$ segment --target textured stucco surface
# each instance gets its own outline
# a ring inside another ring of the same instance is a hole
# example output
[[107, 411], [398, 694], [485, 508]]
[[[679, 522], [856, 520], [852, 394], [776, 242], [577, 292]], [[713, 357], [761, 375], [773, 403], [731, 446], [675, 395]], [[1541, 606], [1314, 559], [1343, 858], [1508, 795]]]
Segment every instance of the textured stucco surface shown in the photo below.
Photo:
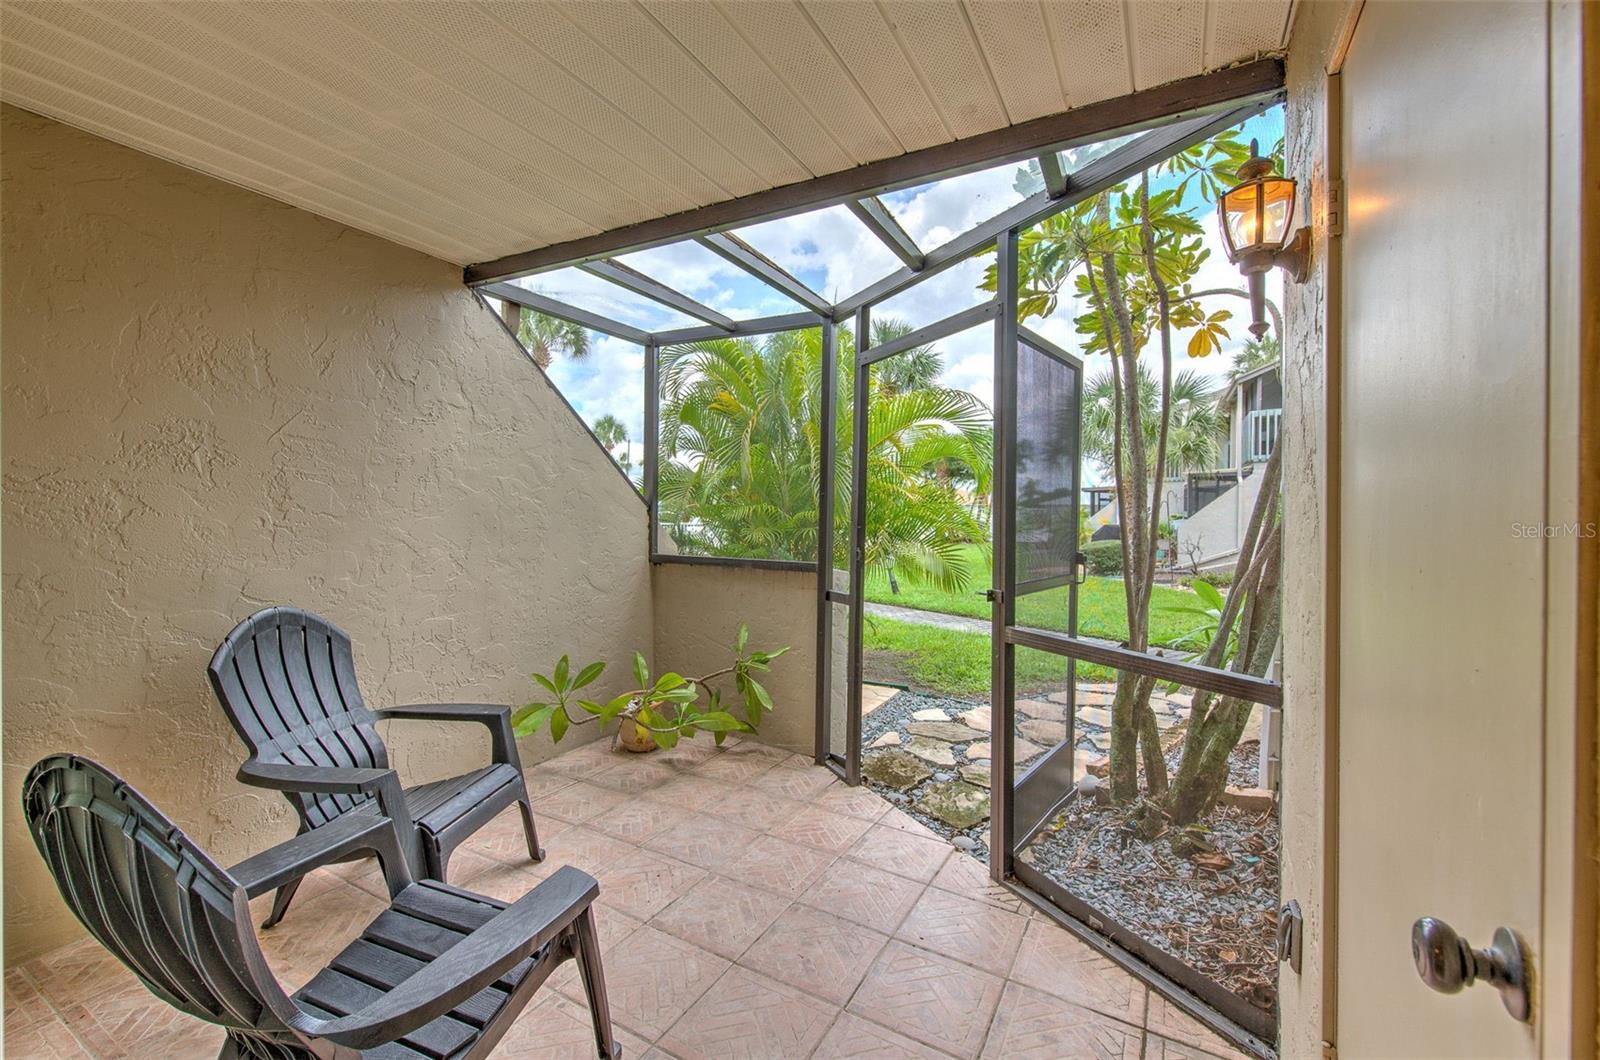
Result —
[[1325, 696], [1328, 603], [1325, 552], [1327, 545], [1328, 374], [1327, 367], [1329, 237], [1327, 204], [1329, 191], [1328, 63], [1351, 8], [1342, 0], [1319, 0], [1299, 5], [1287, 60], [1286, 156], [1289, 174], [1299, 180], [1304, 208], [1297, 223], [1311, 225], [1313, 236], [1312, 273], [1305, 284], [1285, 284], [1286, 335], [1283, 346], [1284, 606], [1283, 850], [1281, 859], [1283, 900], [1297, 899], [1305, 916], [1301, 972], [1280, 967], [1280, 1055], [1286, 1058], [1322, 1056], [1324, 974], [1331, 955], [1324, 943], [1326, 916], [1324, 827], [1326, 819], [1327, 712], [1335, 707]]
[[810, 756], [815, 740], [816, 574], [809, 572], [663, 564], [653, 568], [653, 593], [656, 615], [654, 670], [672, 669], [691, 677], [729, 665], [740, 622], [749, 625], [751, 647], [763, 650], [790, 647], [763, 681], [774, 701], [774, 709], [763, 720], [758, 739], [764, 743]]
[[[548, 383], [461, 285], [459, 268], [13, 108], [3, 109], [4, 782], [5, 956], [12, 962], [74, 937], [79, 931], [54, 892], [21, 824], [17, 795], [24, 771], [46, 752], [89, 754], [131, 779], [226, 863], [293, 831], [287, 803], [233, 781], [242, 750], [209, 693], [203, 669], [215, 645], [236, 621], [268, 603], [294, 603], [322, 613], [352, 633], [362, 685], [372, 705], [443, 699], [521, 702], [531, 697], [530, 670], [548, 668], [558, 654], [624, 660], [653, 637], [643, 505]], [[488, 748], [480, 727], [411, 723], [389, 731], [396, 764], [407, 779], [425, 779], [479, 761]], [[543, 739], [523, 746], [526, 762], [547, 753]]]

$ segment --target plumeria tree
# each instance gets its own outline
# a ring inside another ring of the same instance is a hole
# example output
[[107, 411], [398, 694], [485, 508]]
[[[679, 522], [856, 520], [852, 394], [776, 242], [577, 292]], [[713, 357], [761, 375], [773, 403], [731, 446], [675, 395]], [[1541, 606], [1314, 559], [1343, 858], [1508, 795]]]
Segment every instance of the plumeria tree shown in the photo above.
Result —
[[[1150, 171], [1069, 208], [1019, 237], [1019, 317], [1051, 316], [1067, 286], [1087, 310], [1074, 320], [1085, 356], [1105, 355], [1109, 362], [1109, 427], [1096, 443], [1092, 407], [1089, 438], [1112, 469], [1122, 528], [1121, 549], [1129, 648], [1149, 649], [1149, 609], [1155, 574], [1164, 477], [1187, 460], [1185, 399], [1173, 376], [1177, 342], [1191, 359], [1217, 355], [1229, 336], [1230, 311], [1212, 307], [1212, 296], [1245, 295], [1244, 289], [1198, 289], [1194, 283], [1209, 255], [1202, 233], [1211, 202], [1228, 186], [1250, 151], [1233, 129], [1170, 158], [1156, 170], [1162, 186], [1153, 188]], [[1248, 717], [1250, 704], [1196, 695], [1184, 755], [1171, 779], [1150, 699], [1156, 678], [1128, 673], [1119, 681], [1111, 710], [1110, 794], [1117, 803], [1137, 800], [1141, 764], [1150, 816], [1185, 824], [1210, 809], [1226, 780], [1227, 759]], [[1274, 453], [1227, 601], [1218, 592], [1217, 628], [1200, 661], [1260, 675], [1271, 660], [1278, 636], [1276, 461]], [[1140, 358], [1149, 351], [1159, 358], [1160, 375], [1153, 383]], [[984, 286], [996, 288], [993, 266]]]

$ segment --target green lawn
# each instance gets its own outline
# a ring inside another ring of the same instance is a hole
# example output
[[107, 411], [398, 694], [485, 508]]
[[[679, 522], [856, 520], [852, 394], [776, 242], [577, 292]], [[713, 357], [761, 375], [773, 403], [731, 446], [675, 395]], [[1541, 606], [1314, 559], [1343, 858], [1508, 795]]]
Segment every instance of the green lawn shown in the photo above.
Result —
[[[967, 556], [973, 570], [979, 572], [973, 591], [955, 594], [925, 585], [900, 584], [899, 594], [892, 593], [886, 576], [879, 574], [867, 579], [866, 600], [916, 609], [990, 619], [990, 606], [980, 590], [988, 585], [988, 566], [979, 547], [973, 544]], [[1079, 589], [1079, 633], [1120, 642], [1127, 638], [1127, 620], [1123, 585], [1118, 578], [1090, 577]], [[1197, 600], [1190, 591], [1157, 586], [1152, 591], [1150, 624], [1151, 644], [1166, 645], [1194, 629], [1198, 621], [1195, 615], [1162, 610], [1170, 606], [1193, 605]], [[1064, 587], [1023, 596], [1018, 602], [1018, 622], [1022, 625], [1048, 629], [1065, 629], [1069, 589]]]
[[[865, 679], [871, 682], [907, 684], [914, 688], [961, 696], [988, 698], [991, 687], [990, 638], [985, 634], [969, 633], [868, 615], [864, 616]], [[1067, 659], [1031, 649], [1018, 649], [1016, 682], [1020, 693], [1064, 689]], [[1112, 671], [1080, 662], [1078, 669], [1079, 680], [1114, 681]]]

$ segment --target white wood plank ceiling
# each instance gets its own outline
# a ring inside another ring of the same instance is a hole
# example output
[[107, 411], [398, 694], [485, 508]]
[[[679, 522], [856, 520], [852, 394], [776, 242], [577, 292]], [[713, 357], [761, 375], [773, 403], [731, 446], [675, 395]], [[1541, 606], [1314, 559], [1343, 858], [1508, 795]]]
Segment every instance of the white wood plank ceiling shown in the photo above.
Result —
[[394, 2], [7, 0], [0, 18], [0, 99], [462, 265], [545, 246], [934, 146], [1202, 73], [1284, 48], [1293, 0], [617, 0]]

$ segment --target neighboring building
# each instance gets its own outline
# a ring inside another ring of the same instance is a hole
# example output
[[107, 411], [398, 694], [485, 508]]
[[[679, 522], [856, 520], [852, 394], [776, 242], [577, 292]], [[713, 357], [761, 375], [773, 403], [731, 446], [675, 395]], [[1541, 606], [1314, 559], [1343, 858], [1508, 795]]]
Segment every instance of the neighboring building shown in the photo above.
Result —
[[1204, 570], [1231, 566], [1259, 492], [1261, 477], [1257, 473], [1279, 443], [1282, 412], [1282, 384], [1276, 362], [1247, 372], [1221, 390], [1216, 400], [1228, 423], [1227, 438], [1219, 450], [1216, 467], [1189, 472], [1183, 491], [1183, 509], [1188, 515], [1177, 522], [1177, 562]]

